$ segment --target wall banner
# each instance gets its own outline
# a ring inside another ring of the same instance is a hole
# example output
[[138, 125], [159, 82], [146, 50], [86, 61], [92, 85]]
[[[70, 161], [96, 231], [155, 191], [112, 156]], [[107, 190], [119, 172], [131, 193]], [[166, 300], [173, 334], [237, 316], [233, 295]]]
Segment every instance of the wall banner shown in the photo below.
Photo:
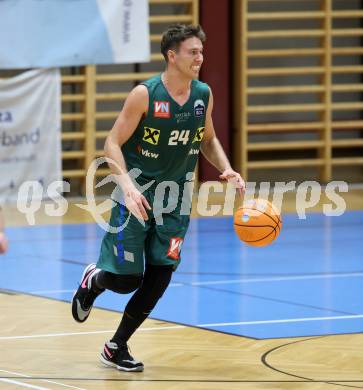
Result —
[[0, 0], [0, 35], [1, 39], [0, 62], [0, 69], [10, 69], [48, 67], [75, 66], [91, 64], [102, 64], [147, 62], [150, 58], [150, 51], [148, 11], [148, 0], [4, 0]]
[[[0, 80], [0, 203], [17, 201], [19, 187], [26, 181], [38, 181], [46, 190], [53, 181], [62, 180], [61, 165], [61, 82], [59, 69], [39, 69], [26, 72], [12, 78]], [[56, 196], [57, 191], [53, 193], [47, 195]]]

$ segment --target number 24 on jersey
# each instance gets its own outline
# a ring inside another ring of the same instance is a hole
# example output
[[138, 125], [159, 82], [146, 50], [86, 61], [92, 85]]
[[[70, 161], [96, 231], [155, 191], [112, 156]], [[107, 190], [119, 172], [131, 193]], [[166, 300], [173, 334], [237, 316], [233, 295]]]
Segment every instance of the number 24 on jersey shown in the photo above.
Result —
[[177, 143], [183, 143], [181, 144], [186, 145], [187, 144], [189, 140], [190, 130], [180, 130], [182, 131], [177, 130], [173, 130], [170, 135], [169, 141], [168, 145], [172, 145], [175, 146], [179, 144]]

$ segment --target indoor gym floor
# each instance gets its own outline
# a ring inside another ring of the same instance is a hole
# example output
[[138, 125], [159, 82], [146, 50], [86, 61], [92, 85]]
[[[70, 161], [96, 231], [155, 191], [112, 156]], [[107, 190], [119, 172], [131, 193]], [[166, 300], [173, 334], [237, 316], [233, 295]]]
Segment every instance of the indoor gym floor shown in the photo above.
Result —
[[78, 325], [71, 317], [69, 302], [85, 265], [96, 261], [103, 232], [96, 224], [87, 222], [83, 214], [71, 207], [66, 217], [50, 221], [45, 216], [35, 227], [24, 226], [21, 217], [13, 210], [6, 210], [8, 225], [7, 231], [10, 241], [9, 253], [1, 257], [0, 293], [0, 349], [0, 389], [30, 388], [41, 389], [230, 389], [326, 389], [336, 387], [363, 388], [363, 266], [363, 217], [361, 193], [353, 192], [347, 194], [349, 210], [339, 217], [327, 217], [318, 211], [308, 214], [306, 220], [299, 220], [295, 213], [284, 212], [282, 233], [273, 245], [263, 248], [254, 248], [243, 245], [234, 235], [231, 217], [193, 218], [183, 249], [183, 262], [174, 276], [171, 285], [149, 319], [133, 337], [130, 343], [132, 353], [145, 363], [145, 372], [129, 374], [106, 368], [97, 359], [103, 344], [115, 330], [128, 297], [108, 292], [99, 297], [88, 321]]

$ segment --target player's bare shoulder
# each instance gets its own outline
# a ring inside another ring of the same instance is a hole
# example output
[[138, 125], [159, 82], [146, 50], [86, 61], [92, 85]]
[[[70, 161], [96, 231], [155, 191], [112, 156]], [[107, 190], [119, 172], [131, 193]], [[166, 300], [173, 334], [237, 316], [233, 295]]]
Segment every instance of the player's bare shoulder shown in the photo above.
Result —
[[128, 109], [142, 113], [146, 113], [148, 111], [149, 97], [148, 90], [146, 86], [142, 84], [140, 84], [133, 88], [129, 94], [125, 103], [125, 109], [128, 110]]

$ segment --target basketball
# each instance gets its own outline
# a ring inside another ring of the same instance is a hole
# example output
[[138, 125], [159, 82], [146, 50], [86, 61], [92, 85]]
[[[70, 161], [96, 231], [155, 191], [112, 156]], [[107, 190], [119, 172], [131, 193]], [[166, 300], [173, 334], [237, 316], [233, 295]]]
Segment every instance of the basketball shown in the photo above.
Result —
[[259, 247], [268, 245], [274, 241], [279, 235], [282, 225], [281, 215], [277, 208], [269, 201], [261, 199], [254, 199], [243, 204], [234, 214], [234, 228], [236, 233], [240, 240], [249, 245]]

